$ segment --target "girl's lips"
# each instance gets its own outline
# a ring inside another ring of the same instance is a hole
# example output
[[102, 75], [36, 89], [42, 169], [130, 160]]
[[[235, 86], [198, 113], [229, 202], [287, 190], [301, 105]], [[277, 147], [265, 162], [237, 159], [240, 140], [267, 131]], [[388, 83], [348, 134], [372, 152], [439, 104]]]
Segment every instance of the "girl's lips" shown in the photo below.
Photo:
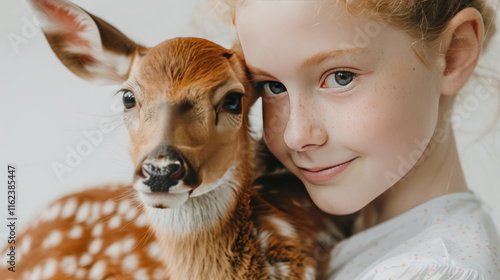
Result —
[[341, 173], [357, 158], [353, 158], [353, 159], [337, 165], [328, 167], [313, 168], [309, 169], [299, 167], [300, 171], [305, 178], [307, 180], [312, 183], [320, 183], [325, 182], [335, 177]]

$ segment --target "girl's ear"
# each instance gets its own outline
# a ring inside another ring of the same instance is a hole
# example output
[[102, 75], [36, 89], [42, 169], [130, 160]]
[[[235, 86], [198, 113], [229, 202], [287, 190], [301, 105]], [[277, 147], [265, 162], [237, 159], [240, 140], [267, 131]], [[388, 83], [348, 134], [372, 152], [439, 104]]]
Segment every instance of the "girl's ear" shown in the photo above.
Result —
[[444, 36], [442, 54], [445, 60], [441, 93], [449, 96], [457, 94], [467, 81], [474, 70], [480, 55], [483, 43], [484, 33], [484, 25], [482, 17], [478, 10], [471, 8], [466, 8], [453, 17], [447, 26]]

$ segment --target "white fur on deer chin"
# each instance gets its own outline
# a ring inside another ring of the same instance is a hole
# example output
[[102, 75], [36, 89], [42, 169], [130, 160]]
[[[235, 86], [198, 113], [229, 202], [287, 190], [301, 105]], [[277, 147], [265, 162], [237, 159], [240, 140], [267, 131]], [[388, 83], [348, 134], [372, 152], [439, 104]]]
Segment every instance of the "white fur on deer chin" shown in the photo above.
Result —
[[189, 192], [179, 194], [161, 193], [154, 193], [148, 194], [142, 193], [138, 193], [139, 198], [146, 206], [154, 208], [163, 209], [167, 209], [176, 208], [184, 205], [189, 198]]
[[236, 165], [232, 165], [220, 179], [209, 185], [201, 185], [202, 189], [196, 196], [191, 195], [189, 199], [183, 204], [178, 207], [163, 209], [148, 207], [145, 208], [148, 218], [155, 226], [156, 230], [163, 233], [190, 234], [194, 231], [199, 230], [206, 230], [218, 226], [221, 220], [225, 218], [229, 207], [235, 203], [237, 191], [239, 184], [235, 177], [234, 171], [236, 170]]

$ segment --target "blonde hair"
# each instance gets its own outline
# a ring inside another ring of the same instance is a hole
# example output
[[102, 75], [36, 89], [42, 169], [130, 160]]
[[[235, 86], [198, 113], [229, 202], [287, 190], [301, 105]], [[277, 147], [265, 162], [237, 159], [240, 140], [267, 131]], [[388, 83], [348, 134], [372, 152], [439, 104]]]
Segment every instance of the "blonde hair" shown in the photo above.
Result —
[[432, 43], [437, 41], [445, 30], [447, 24], [457, 13], [466, 8], [476, 8], [482, 15], [487, 35], [484, 43], [487, 45], [491, 37], [495, 32], [495, 27], [494, 20], [495, 12], [492, 6], [487, 4], [485, 0], [390, 0], [364, 0], [362, 1], [350, 1], [346, 3], [349, 12], [380, 20], [392, 26], [402, 30], [412, 37], [425, 43]]
[[[326, 0], [326, 2], [345, 5], [348, 11], [355, 15], [364, 16], [375, 20], [379, 20], [406, 32], [411, 37], [429, 46], [437, 41], [445, 30], [448, 22], [459, 12], [464, 9], [469, 7], [477, 9], [482, 15], [486, 31], [484, 45], [486, 46], [495, 32], [495, 9], [485, 0]], [[235, 10], [237, 5], [241, 4], [249, 0], [212, 0], [214, 8], [221, 18], [227, 22], [234, 24]]]

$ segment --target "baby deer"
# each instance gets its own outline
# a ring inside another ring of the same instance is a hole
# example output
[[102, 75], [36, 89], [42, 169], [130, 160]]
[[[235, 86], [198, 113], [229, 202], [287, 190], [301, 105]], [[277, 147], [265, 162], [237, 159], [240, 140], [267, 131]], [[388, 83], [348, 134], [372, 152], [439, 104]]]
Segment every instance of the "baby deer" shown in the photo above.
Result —
[[253, 187], [256, 146], [249, 132], [248, 111], [255, 98], [243, 60], [236, 50], [229, 50], [207, 40], [196, 38], [179, 38], [168, 40], [152, 48], [147, 48], [133, 42], [109, 24], [66, 1], [46, 0], [30, 0], [31, 4], [51, 20], [42, 28], [53, 50], [67, 68], [88, 81], [120, 84], [125, 108], [124, 118], [130, 137], [129, 153], [136, 168], [133, 178], [133, 187], [144, 208], [149, 225], [160, 245], [167, 276], [171, 279], [324, 279], [331, 246], [342, 236], [331, 217], [324, 214], [313, 204], [300, 182], [288, 184], [281, 178], [290, 179], [291, 175], [287, 173], [259, 177]]

